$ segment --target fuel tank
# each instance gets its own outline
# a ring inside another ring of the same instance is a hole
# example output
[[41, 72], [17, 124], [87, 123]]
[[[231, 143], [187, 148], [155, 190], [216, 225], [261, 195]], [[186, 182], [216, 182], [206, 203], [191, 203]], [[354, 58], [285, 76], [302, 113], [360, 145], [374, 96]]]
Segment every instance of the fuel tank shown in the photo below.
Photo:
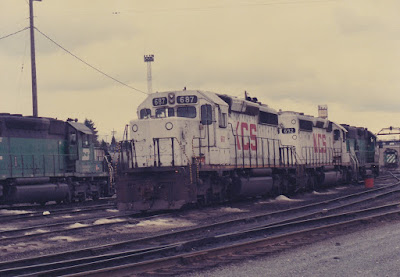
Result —
[[339, 171], [332, 171], [328, 172], [324, 172], [324, 176], [323, 185], [327, 186], [337, 184], [338, 182], [342, 180], [343, 176]]
[[241, 177], [236, 179], [236, 182], [234, 182], [233, 193], [235, 196], [248, 197], [252, 197], [264, 195], [271, 191], [273, 187], [273, 178], [268, 176], [263, 176], [265, 177], [253, 177], [245, 178]]
[[17, 203], [44, 203], [50, 201], [60, 201], [64, 200], [68, 197], [70, 193], [69, 186], [64, 183], [59, 184], [45, 183], [46, 184], [26, 185], [18, 185], [10, 187], [9, 198], [12, 202]]

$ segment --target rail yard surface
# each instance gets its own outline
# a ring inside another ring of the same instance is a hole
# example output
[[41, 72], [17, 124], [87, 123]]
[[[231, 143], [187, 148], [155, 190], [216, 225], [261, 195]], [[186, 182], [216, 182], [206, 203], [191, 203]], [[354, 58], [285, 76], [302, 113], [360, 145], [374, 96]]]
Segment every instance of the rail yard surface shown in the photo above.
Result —
[[293, 249], [293, 250], [244, 261], [240, 261], [201, 272], [181, 275], [189, 277], [212, 276], [226, 277], [245, 276], [357, 276], [398, 276], [400, 269], [399, 259], [400, 231], [400, 222], [392, 222], [388, 223], [382, 222], [382, 224], [373, 227], [367, 226], [360, 227], [358, 231], [345, 235], [335, 237], [313, 244]]
[[[341, 249], [346, 243], [338, 235], [356, 232], [393, 222], [398, 224], [400, 186], [392, 175], [376, 181], [375, 187], [367, 190], [363, 184], [332, 188], [296, 195], [289, 198], [282, 195], [275, 198], [260, 198], [244, 201], [167, 213], [145, 214], [117, 211], [112, 198], [103, 203], [89, 202], [74, 205], [63, 208], [59, 206], [50, 207], [27, 207], [23, 210], [3, 207], [0, 212], [5, 217], [0, 229], [0, 276], [18, 276], [25, 275], [52, 276], [72, 275], [85, 276], [128, 276], [140, 275], [147, 276], [162, 275], [197, 274], [201, 276], [228, 274], [232, 268], [220, 269], [214, 267], [228, 264], [232, 266], [249, 259], [245, 264], [263, 262], [254, 258], [265, 259], [269, 261], [279, 259], [280, 255], [286, 255], [290, 260], [291, 250], [278, 255], [282, 250], [295, 249], [295, 253], [302, 252], [308, 253], [301, 262], [304, 264], [315, 255], [319, 257], [310, 265], [316, 268], [330, 252], [324, 248], [309, 253], [306, 245], [326, 241], [327, 245], [335, 241], [332, 251]], [[331, 258], [339, 264], [351, 250], [346, 250], [342, 257], [338, 254]], [[297, 269], [293, 264], [293, 271], [302, 274], [304, 269], [299, 262]], [[258, 274], [254, 270], [247, 273], [238, 271], [236, 276]], [[278, 268], [270, 275], [281, 273]], [[212, 271], [202, 271], [208, 268]]]

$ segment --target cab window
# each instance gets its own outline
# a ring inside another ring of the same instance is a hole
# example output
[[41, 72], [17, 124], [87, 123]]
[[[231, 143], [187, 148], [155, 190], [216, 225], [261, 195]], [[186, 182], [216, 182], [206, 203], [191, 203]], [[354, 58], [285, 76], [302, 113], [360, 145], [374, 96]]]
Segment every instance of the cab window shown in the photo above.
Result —
[[227, 113], [223, 113], [219, 107], [219, 127], [222, 128], [226, 128], [227, 126]]
[[76, 143], [77, 138], [76, 137], [76, 133], [73, 131], [71, 131], [70, 134], [70, 143], [71, 145], [75, 145]]
[[205, 125], [209, 125], [212, 124], [213, 119], [212, 112], [212, 106], [208, 104], [206, 104], [201, 106], [201, 124]]
[[336, 129], [335, 131], [334, 129], [334, 140], [337, 141], [340, 139], [340, 130]]
[[151, 110], [149, 109], [144, 109], [140, 110], [140, 119], [144, 119], [152, 117], [151, 116]]
[[158, 108], [157, 110], [156, 108], [155, 117], [158, 118], [165, 118], [166, 116], [166, 109], [164, 108]]
[[175, 113], [174, 108], [168, 108], [168, 117], [174, 117], [175, 115]]
[[89, 146], [89, 140], [90, 138], [88, 134], [83, 134], [82, 137], [82, 147], [88, 148]]
[[177, 110], [177, 116], [180, 117], [195, 118], [196, 116], [196, 108], [192, 106], [185, 106], [183, 107], [178, 107]]

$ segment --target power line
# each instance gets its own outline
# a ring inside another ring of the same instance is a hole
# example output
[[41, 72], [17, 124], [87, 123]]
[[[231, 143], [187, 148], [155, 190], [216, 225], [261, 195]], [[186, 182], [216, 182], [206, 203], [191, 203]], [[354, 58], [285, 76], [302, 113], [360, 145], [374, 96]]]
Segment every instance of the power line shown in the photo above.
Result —
[[[176, 8], [163, 8], [155, 9], [141, 10], [133, 9], [127, 10], [128, 12], [141, 13], [164, 12], [179, 11], [186, 12], [184, 11], [202, 12], [206, 12], [214, 10], [223, 10], [227, 8], [238, 8], [247, 7], [270, 6], [289, 5], [312, 4], [317, 4], [321, 3], [336, 2], [340, 0], [297, 0], [299, 1], [293, 0], [286, 0], [282, 1], [276, 0], [278, 1], [272, 1], [253, 3], [246, 3], [227, 5], [219, 5], [200, 7]], [[112, 14], [120, 14], [125, 13], [122, 11], [117, 11]]]
[[13, 33], [6, 35], [7, 36], [0, 37], [0, 41], [2, 39], [4, 39], [11, 36], [15, 35], [25, 30], [29, 29], [29, 27], [26, 27], [22, 29]]
[[37, 28], [35, 27], [36, 30], [42, 35], [53, 43], [60, 48], [72, 56], [77, 59], [81, 62], [98, 72], [103, 75], [115, 81], [116, 82], [129, 88], [145, 94], [147, 95], [147, 93], [131, 86], [127, 84], [120, 81], [104, 72], [85, 61], [74, 54], [72, 53], [68, 50], [42, 32]]

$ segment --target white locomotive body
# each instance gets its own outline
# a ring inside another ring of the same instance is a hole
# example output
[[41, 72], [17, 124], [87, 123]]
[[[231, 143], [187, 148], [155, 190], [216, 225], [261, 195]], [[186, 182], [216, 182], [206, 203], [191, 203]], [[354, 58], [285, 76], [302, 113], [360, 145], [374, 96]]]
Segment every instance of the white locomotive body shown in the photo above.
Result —
[[186, 204], [197, 203], [206, 203], [239, 197], [258, 196], [276, 192], [288, 192], [312, 188], [316, 183], [327, 184], [349, 181], [353, 166], [346, 148], [345, 136], [347, 131], [341, 126], [326, 119], [313, 117], [294, 112], [278, 112], [252, 98], [243, 99], [209, 92], [189, 90], [150, 94], [138, 108], [138, 119], [129, 123], [129, 138], [122, 142], [117, 187], [118, 205], [120, 209], [145, 210], [178, 209]]

